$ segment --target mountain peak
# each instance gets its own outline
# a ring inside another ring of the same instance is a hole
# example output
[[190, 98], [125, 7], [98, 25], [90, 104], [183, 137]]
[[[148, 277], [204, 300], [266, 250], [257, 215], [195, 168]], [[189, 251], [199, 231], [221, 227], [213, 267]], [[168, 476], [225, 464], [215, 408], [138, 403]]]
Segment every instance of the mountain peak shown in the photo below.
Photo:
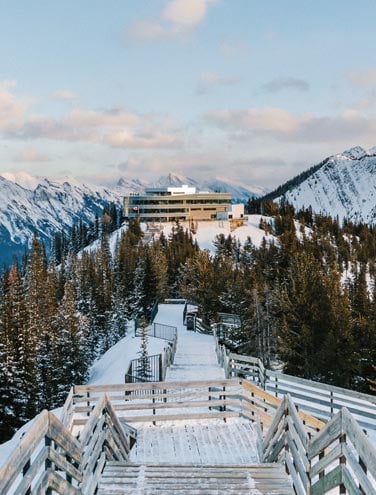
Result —
[[367, 151], [363, 148], [360, 146], [356, 146], [348, 150], [344, 151], [341, 155], [349, 159], [354, 160], [359, 160], [363, 158], [368, 155]]

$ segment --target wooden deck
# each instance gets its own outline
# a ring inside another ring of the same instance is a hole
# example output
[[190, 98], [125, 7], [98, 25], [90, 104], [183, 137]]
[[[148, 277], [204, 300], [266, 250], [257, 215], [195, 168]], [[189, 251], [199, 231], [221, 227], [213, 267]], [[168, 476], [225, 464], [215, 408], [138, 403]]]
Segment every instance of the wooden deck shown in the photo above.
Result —
[[256, 464], [260, 462], [257, 446], [257, 435], [251, 422], [238, 418], [228, 419], [227, 423], [217, 420], [199, 421], [181, 421], [174, 424], [162, 424], [158, 426], [146, 425], [137, 425], [137, 441], [130, 453], [130, 461], [136, 464], [174, 463], [187, 464], [243, 465]]
[[287, 476], [283, 465], [273, 464], [264, 464], [255, 466], [237, 465], [220, 466], [214, 465], [179, 465], [173, 464], [157, 465], [129, 465], [119, 462], [108, 462], [102, 475], [97, 495], [213, 495], [293, 495], [293, 490], [291, 482]]

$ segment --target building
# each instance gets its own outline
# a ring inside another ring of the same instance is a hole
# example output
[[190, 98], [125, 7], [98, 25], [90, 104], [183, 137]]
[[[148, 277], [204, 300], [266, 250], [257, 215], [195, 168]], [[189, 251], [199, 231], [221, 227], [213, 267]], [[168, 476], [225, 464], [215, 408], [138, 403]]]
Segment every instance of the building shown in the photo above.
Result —
[[147, 188], [144, 195], [132, 194], [124, 198], [124, 214], [126, 218], [130, 218], [139, 217], [140, 221], [147, 222], [197, 221], [206, 220], [215, 220], [219, 212], [224, 212], [231, 206], [231, 194], [222, 192], [196, 192], [195, 188], [184, 185], [180, 187]]

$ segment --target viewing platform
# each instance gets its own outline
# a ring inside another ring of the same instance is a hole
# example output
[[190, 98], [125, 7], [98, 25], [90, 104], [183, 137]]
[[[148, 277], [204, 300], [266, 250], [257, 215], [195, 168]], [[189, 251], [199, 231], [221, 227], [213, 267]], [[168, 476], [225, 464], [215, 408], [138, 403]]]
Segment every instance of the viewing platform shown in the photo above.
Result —
[[[265, 495], [355, 493], [371, 495], [376, 494], [376, 450], [346, 407], [334, 412], [334, 391], [331, 417], [328, 421], [296, 406], [288, 394], [280, 396], [275, 388], [273, 394], [266, 390], [267, 370], [263, 370], [257, 359], [225, 354], [213, 337], [187, 330], [183, 323], [183, 305], [161, 304], [154, 322], [163, 334], [174, 327], [174, 363], [166, 370], [166, 379], [158, 382], [84, 385], [73, 387], [67, 398], [60, 422], [52, 412], [44, 411], [38, 416], [0, 472], [0, 493], [21, 495], [47, 493], [82, 495], [226, 495], [234, 494]], [[369, 406], [363, 405], [364, 419], [372, 428], [373, 414], [371, 401]], [[367, 405], [366, 398], [359, 396], [350, 400], [361, 400]]]

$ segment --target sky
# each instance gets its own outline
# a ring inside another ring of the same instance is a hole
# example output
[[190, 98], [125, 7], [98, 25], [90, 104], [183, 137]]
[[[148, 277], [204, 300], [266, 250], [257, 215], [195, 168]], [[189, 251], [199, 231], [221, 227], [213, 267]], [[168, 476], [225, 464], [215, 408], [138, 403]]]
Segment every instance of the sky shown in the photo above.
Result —
[[358, 145], [368, 148], [376, 146], [376, 32], [374, 26], [376, 7], [374, 0], [114, 0], [0, 0], [0, 173], [22, 171], [41, 176], [74, 176], [82, 181], [110, 185], [121, 177], [152, 180], [172, 172], [200, 180], [218, 177], [272, 189], [327, 157]]

